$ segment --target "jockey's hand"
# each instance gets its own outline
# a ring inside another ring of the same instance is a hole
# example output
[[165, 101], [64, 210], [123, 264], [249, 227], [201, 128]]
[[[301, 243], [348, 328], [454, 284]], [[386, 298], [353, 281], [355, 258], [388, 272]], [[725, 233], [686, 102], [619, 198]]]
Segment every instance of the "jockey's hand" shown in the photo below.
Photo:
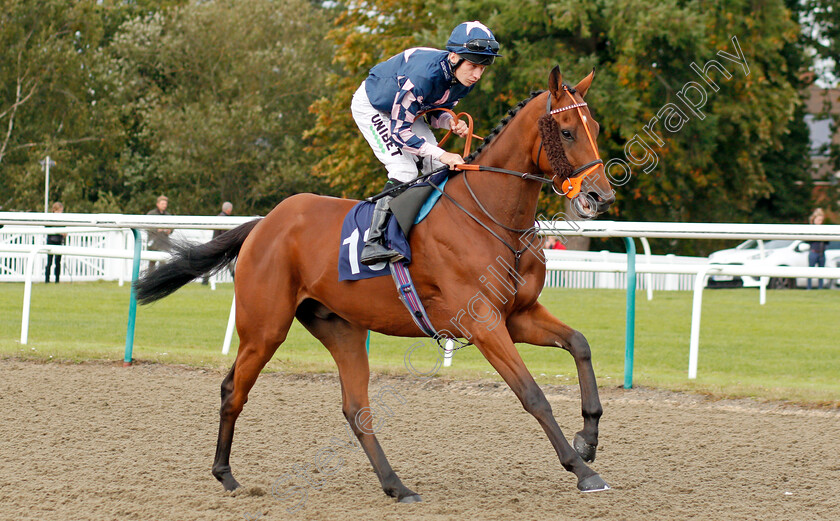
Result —
[[461, 156], [457, 154], [448, 152], [444, 152], [440, 157], [439, 160], [448, 166], [453, 170], [456, 165], [466, 163]]
[[463, 121], [459, 119], [455, 119], [450, 122], [450, 129], [457, 135], [462, 138], [467, 136], [469, 132], [469, 128], [467, 124]]

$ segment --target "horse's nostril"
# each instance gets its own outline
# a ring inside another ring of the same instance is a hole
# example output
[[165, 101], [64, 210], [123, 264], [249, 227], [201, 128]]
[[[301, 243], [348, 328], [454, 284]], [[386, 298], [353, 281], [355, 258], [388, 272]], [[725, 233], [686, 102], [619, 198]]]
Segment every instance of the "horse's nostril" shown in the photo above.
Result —
[[609, 194], [603, 194], [599, 192], [589, 192], [588, 196], [589, 195], [593, 200], [602, 205], [610, 205], [615, 201], [615, 197], [614, 192], [611, 191]]
[[615, 200], [614, 192], [607, 194], [603, 194], [599, 192], [595, 191], [587, 192], [587, 197], [594, 202], [597, 207], [599, 212], [605, 211]]

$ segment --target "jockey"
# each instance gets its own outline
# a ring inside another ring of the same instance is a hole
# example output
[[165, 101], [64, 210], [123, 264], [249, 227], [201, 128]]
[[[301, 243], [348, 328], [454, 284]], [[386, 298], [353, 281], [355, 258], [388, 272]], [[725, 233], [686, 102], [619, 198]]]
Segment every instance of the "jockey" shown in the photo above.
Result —
[[[478, 21], [460, 23], [451, 33], [445, 51], [422, 47], [409, 49], [373, 67], [368, 76], [355, 93], [351, 105], [351, 111], [358, 127], [377, 157], [386, 167], [388, 174], [386, 189], [417, 177], [420, 172], [427, 173], [447, 164], [451, 169], [465, 161], [460, 155], [447, 152], [440, 148], [430, 128], [450, 129], [462, 138], [468, 134], [468, 125], [446, 113], [430, 113], [427, 120], [416, 117], [420, 112], [439, 107], [451, 109], [472, 90], [487, 66], [491, 65], [498, 54], [499, 45], [491, 31]], [[383, 237], [390, 211], [388, 203], [393, 197], [385, 196], [376, 202], [369, 234], [360, 258], [361, 263], [369, 265], [385, 261], [396, 261], [402, 258], [400, 254], [386, 247]]]

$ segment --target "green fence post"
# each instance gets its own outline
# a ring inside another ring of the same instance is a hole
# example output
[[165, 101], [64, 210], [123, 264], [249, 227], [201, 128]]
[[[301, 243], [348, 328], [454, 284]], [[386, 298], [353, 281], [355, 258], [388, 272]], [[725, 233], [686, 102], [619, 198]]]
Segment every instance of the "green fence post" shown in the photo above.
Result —
[[369, 357], [370, 339], [371, 333], [369, 329], [367, 333], [366, 344], [365, 342], [366, 348], [366, 352], [368, 355]]
[[132, 362], [132, 355], [134, 339], [136, 312], [137, 304], [134, 283], [139, 277], [140, 260], [142, 244], [138, 230], [132, 229], [134, 240], [134, 253], [131, 284], [130, 291], [130, 298], [124, 360], [123, 367], [130, 366]]
[[624, 380], [624, 389], [632, 389], [633, 375], [634, 351], [635, 323], [635, 297], [636, 285], [635, 262], [635, 246], [633, 238], [629, 237], [624, 238], [627, 254], [627, 273], [626, 318], [625, 359]]

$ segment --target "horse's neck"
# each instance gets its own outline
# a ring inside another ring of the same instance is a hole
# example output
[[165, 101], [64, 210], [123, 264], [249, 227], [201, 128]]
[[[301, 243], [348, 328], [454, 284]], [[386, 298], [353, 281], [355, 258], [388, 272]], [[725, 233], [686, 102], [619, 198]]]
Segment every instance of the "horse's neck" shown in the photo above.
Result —
[[[527, 181], [513, 175], [487, 172], [469, 173], [469, 183], [481, 203], [493, 217], [510, 227], [524, 229], [533, 226], [541, 184], [534, 181]], [[526, 121], [536, 121], [536, 117], [528, 112], [535, 109], [530, 105], [523, 108], [476, 159], [476, 163], [485, 166], [491, 166], [524, 173], [540, 174], [533, 162], [532, 150], [537, 138], [537, 124], [527, 125]]]

